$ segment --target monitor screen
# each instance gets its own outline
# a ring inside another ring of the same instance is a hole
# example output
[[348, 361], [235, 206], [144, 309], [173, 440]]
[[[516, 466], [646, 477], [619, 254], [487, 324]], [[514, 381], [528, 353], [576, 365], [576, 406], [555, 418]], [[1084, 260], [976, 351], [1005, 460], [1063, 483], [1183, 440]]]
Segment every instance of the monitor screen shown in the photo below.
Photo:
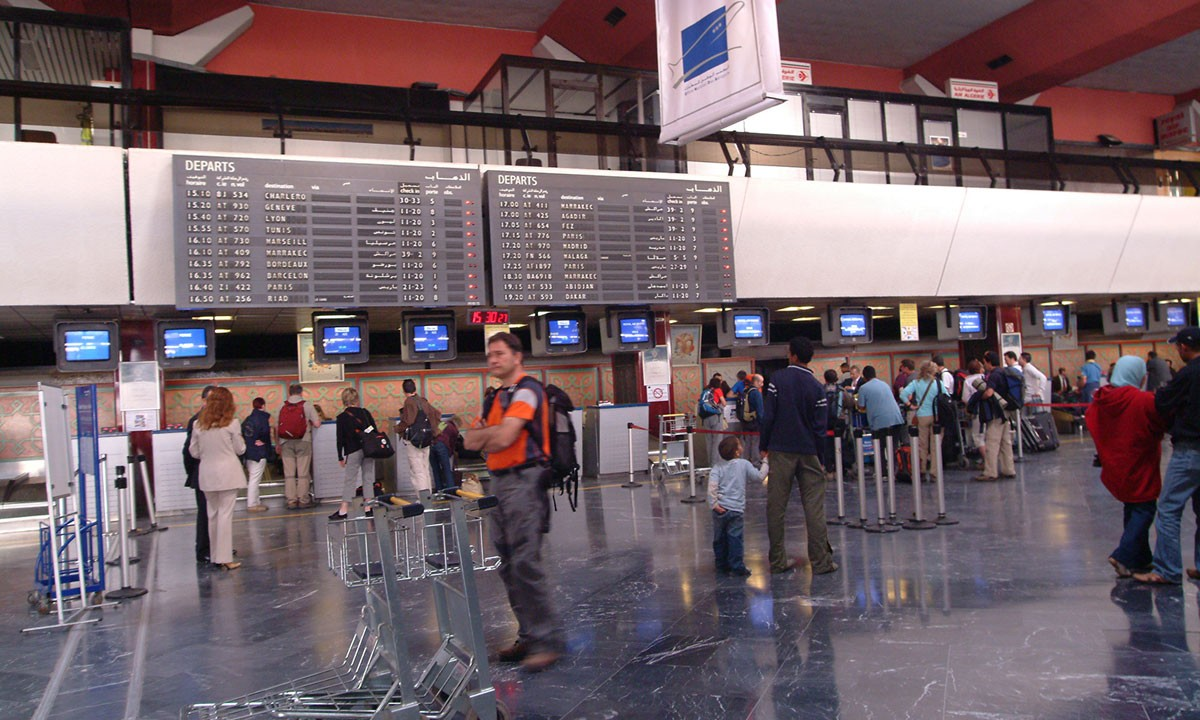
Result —
[[1166, 321], [1168, 327], [1182, 327], [1186, 325], [1186, 310], [1184, 306], [1180, 305], [1168, 305], [1166, 308]]
[[449, 349], [449, 337], [448, 326], [443, 324], [419, 324], [412, 327], [413, 334], [412, 343], [414, 351], [420, 353], [445, 352]]
[[859, 337], [866, 337], [867, 330], [866, 317], [864, 313], [847, 313], [840, 315], [840, 328], [841, 336], [850, 338]]
[[[763, 317], [759, 313], [753, 314], [734, 314], [734, 335], [735, 339], [761, 339], [764, 335]], [[845, 321], [845, 316], [843, 316], [843, 324]]]
[[982, 312], [974, 309], [961, 309], [959, 312], [959, 330], [960, 334], [977, 334], [983, 332], [983, 327]]
[[204, 358], [208, 353], [208, 334], [206, 328], [202, 327], [169, 327], [162, 330], [162, 344], [165, 357], [169, 359], [196, 358]]
[[622, 344], [629, 344], [650, 342], [650, 334], [649, 325], [645, 317], [636, 317], [634, 318], [619, 318], [619, 339]]
[[1066, 310], [1060, 307], [1047, 307], [1041, 309], [1041, 314], [1043, 330], [1048, 331], [1062, 331], [1066, 330]]
[[68, 363], [106, 361], [110, 360], [112, 339], [110, 331], [102, 329], [88, 330], [69, 330], [65, 332], [63, 346], [65, 353], [65, 358]]
[[1145, 307], [1139, 304], [1131, 304], [1125, 306], [1124, 315], [1125, 313], [1125, 326], [1128, 328], [1143, 328], [1146, 326]]
[[321, 341], [325, 355], [353, 355], [359, 353], [362, 347], [362, 327], [357, 325], [349, 325], [347, 326], [325, 326], [321, 328], [322, 334]]
[[568, 346], [577, 345], [581, 343], [580, 328], [580, 322], [578, 318], [569, 318], [565, 319], [551, 319], [547, 321], [548, 331], [548, 345], [553, 346]]

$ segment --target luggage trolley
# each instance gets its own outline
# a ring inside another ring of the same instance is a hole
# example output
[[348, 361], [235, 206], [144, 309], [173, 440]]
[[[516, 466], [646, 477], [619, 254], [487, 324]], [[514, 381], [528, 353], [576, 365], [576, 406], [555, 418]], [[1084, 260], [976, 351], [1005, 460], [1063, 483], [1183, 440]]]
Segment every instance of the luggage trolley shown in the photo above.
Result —
[[[369, 502], [375, 516], [331, 522], [327, 542], [330, 567], [348, 587], [365, 587], [366, 602], [356, 633], [340, 666], [227, 702], [185, 708], [180, 717], [193, 720], [257, 718], [264, 717], [315, 720], [319, 718], [390, 718], [396, 720], [476, 718], [487, 720], [508, 717], [507, 709], [497, 699], [491, 682], [474, 573], [499, 568], [499, 556], [485, 554], [483, 519], [497, 499], [458, 490], [432, 497], [431, 507], [386, 495]], [[414, 684], [401, 613], [399, 581], [431, 578], [442, 643]]]
[[659, 481], [668, 476], [687, 475], [692, 462], [688, 454], [688, 427], [696, 427], [695, 417], [688, 413], [677, 414], [664, 414], [659, 417], [659, 445], [656, 462], [652, 465], [652, 470]]

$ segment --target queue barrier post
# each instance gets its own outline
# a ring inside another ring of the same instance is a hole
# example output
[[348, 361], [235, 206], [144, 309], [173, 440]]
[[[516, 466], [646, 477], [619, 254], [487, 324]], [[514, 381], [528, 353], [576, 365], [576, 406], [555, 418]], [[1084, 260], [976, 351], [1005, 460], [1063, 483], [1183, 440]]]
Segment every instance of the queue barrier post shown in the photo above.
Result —
[[934, 455], [936, 463], [936, 481], [938, 505], [938, 514], [934, 522], [938, 525], [957, 525], [959, 521], [948, 518], [945, 511], [944, 475], [942, 466], [941, 445], [941, 437], [943, 430], [941, 426], [935, 424], [934, 429]]
[[[140, 587], [131, 587], [128, 581], [129, 575], [129, 535], [127, 526], [126, 507], [126, 490], [127, 484], [124, 466], [117, 465], [116, 470], [116, 477], [113, 485], [117, 489], [119, 524], [120, 571], [121, 588], [106, 593], [107, 598], [117, 600], [131, 599], [147, 594], [148, 590]], [[106, 476], [106, 464], [101, 462], [100, 470], [101, 476]]]
[[[923, 513], [923, 497], [921, 481], [921, 475], [914, 460], [912, 477], [914, 513], [912, 518], [903, 524], [904, 529], [915, 530], [922, 530], [935, 528], [936, 524], [925, 519]], [[919, 428], [910, 425], [908, 429], [913, 459], [918, 458]]]
[[874, 478], [876, 495], [877, 517], [877, 524], [864, 526], [865, 531], [875, 533], [885, 533], [898, 531], [900, 528], [886, 522], [884, 491], [883, 468], [879, 439], [869, 432], [867, 433], [872, 439], [874, 467]]
[[694, 446], [694, 442], [695, 428], [690, 425], [686, 429], [687, 436], [689, 487], [690, 494], [686, 497], [681, 499], [681, 503], [690, 504], [704, 502], [707, 500], [696, 495], [696, 468]]
[[1015, 459], [1016, 462], [1024, 462], [1022, 423], [1022, 410], [1018, 410], [1014, 413], [1015, 417], [1015, 427], [1017, 438], [1017, 455]]
[[627, 422], [628, 444], [628, 481], [620, 486], [629, 489], [641, 487], [642, 483], [634, 481], [634, 462], [633, 439], [633, 432], [635, 428], [635, 424], [631, 422]]
[[855, 428], [852, 433], [855, 440], [856, 454], [857, 480], [859, 520], [845, 523], [847, 527], [858, 529], [867, 529], [870, 524], [867, 518], [866, 501], [866, 490], [864, 468], [863, 428]]
[[843, 466], [842, 467], [843, 456], [840, 438], [838, 438], [835, 431], [829, 431], [829, 436], [833, 439], [836, 480], [837, 514], [836, 519], [827, 521], [827, 525], [847, 525], [847, 521], [845, 517], [845, 502]]
[[886, 479], [888, 490], [888, 524], [897, 527], [902, 526], [902, 522], [897, 519], [896, 508], [896, 495], [897, 469], [895, 460], [894, 427], [886, 435], [886, 443], [887, 453], [885, 457]]

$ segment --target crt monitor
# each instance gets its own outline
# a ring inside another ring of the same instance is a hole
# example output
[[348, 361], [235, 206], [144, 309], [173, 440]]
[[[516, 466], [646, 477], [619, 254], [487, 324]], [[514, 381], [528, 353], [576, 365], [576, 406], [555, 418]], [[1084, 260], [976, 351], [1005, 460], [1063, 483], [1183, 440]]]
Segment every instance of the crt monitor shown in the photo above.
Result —
[[639, 352], [653, 349], [656, 345], [655, 340], [655, 319], [653, 311], [644, 307], [627, 307], [613, 306], [606, 308], [604, 319], [600, 323], [601, 349], [604, 354], [611, 354], [622, 352]]
[[1129, 331], [1143, 331], [1146, 329], [1148, 320], [1147, 315], [1147, 309], [1145, 303], [1125, 303], [1121, 312], [1125, 329]]
[[531, 323], [531, 355], [538, 356], [575, 354], [587, 352], [587, 322], [585, 313], [578, 310], [536, 310]]
[[60, 372], [96, 372], [116, 370], [119, 364], [119, 327], [115, 321], [90, 322], [61, 321], [56, 323], [55, 338], [56, 366]]
[[845, 345], [873, 343], [873, 311], [867, 306], [829, 306], [821, 318], [821, 343], [829, 348]]
[[1064, 332], [1068, 330], [1068, 310], [1063, 306], [1047, 306], [1040, 309], [1042, 329], [1047, 333], [1056, 332]]
[[317, 362], [323, 364], [355, 364], [364, 363], [369, 360], [369, 319], [365, 315], [357, 317], [321, 317], [314, 314], [313, 325], [313, 337], [314, 357]]
[[983, 339], [987, 337], [988, 333], [987, 325], [988, 315], [986, 306], [978, 305], [962, 305], [956, 308], [952, 308], [952, 317], [956, 318], [957, 335], [959, 340]]
[[215, 363], [215, 334], [214, 323], [210, 320], [161, 320], [156, 325], [156, 338], [157, 342], [156, 355], [159, 366], [164, 369], [210, 369]]
[[853, 312], [839, 313], [839, 321], [840, 335], [844, 338], [865, 338], [867, 334], [867, 322], [865, 313]]
[[405, 313], [402, 320], [401, 357], [404, 362], [428, 362], [453, 360], [457, 357], [456, 324], [453, 312], [432, 312]]
[[1174, 304], [1165, 306], [1166, 326], [1173, 328], [1187, 326], [1187, 319], [1186, 306], [1179, 304]]
[[728, 308], [723, 310], [718, 318], [718, 348], [727, 349], [767, 345], [769, 341], [769, 315], [766, 308]]

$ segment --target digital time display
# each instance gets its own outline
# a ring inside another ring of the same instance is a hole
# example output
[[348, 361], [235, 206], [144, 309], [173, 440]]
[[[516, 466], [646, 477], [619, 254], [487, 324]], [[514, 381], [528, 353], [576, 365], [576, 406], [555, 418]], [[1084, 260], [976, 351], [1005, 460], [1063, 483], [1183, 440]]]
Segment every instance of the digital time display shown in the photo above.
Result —
[[509, 312], [506, 310], [490, 309], [479, 309], [468, 311], [468, 323], [474, 325], [501, 325], [509, 323]]

